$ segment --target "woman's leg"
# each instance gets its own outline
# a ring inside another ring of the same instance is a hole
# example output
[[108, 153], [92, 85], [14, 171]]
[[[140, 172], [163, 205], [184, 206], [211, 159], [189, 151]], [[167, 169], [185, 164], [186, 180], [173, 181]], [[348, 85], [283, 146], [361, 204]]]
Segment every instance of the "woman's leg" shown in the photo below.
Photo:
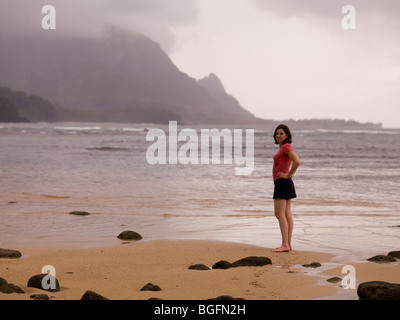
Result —
[[293, 218], [291, 212], [291, 201], [289, 198], [286, 203], [286, 208], [285, 215], [288, 226], [288, 242], [290, 250], [292, 250], [291, 242], [293, 230]]
[[[283, 199], [274, 199], [274, 205], [275, 215], [279, 222], [280, 229], [282, 238], [282, 243], [281, 247], [274, 250], [276, 252], [285, 252], [290, 250], [291, 249], [289, 239], [289, 224], [292, 229], [293, 227], [293, 221], [289, 222], [288, 221], [286, 216], [287, 212], [287, 205], [289, 205], [289, 213], [290, 211], [290, 201]], [[291, 237], [291, 233], [290, 231], [290, 235]], [[290, 216], [291, 218], [291, 213]]]

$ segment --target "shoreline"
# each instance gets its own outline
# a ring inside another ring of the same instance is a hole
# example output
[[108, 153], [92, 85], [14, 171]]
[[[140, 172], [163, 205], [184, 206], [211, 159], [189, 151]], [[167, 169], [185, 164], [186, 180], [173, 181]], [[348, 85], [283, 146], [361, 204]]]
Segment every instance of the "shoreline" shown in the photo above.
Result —
[[[281, 239], [278, 223], [272, 214], [252, 216], [231, 215], [223, 216], [213, 215], [205, 216], [158, 213], [150, 215], [134, 214], [112, 214], [96, 212], [91, 212], [89, 216], [77, 217], [67, 214], [65, 210], [59, 213], [46, 212], [38, 213], [11, 213], [0, 210], [0, 223], [8, 227], [0, 236], [0, 247], [30, 247], [73, 246], [85, 248], [115, 246], [120, 243], [116, 237], [123, 229], [135, 229], [140, 231], [146, 241], [177, 240], [181, 241], [200, 240], [209, 240], [233, 242], [265, 247], [280, 243]], [[347, 217], [345, 225], [341, 216], [332, 216], [327, 214], [322, 217], [323, 223], [314, 222], [315, 218], [309, 215], [295, 215], [295, 227], [293, 238], [295, 245], [295, 250], [330, 253], [335, 256], [335, 262], [349, 264], [361, 262], [375, 254], [397, 250], [396, 245], [398, 237], [398, 222], [394, 216], [390, 218], [377, 216], [363, 218], [363, 228], [358, 230], [359, 219]], [[8, 204], [9, 210], [16, 210], [15, 204]], [[352, 237], [347, 236], [352, 233]]]
[[[155, 297], [165, 300], [205, 300], [225, 295], [248, 300], [306, 300], [337, 295], [339, 286], [327, 282], [322, 284], [320, 279], [326, 277], [316, 269], [305, 268], [300, 265], [319, 261], [324, 268], [330, 268], [330, 261], [334, 256], [330, 254], [295, 250], [288, 253], [275, 253], [270, 249], [244, 244], [216, 241], [191, 240], [187, 241], [177, 240], [156, 240], [130, 243], [123, 242], [117, 246], [91, 248], [49, 247], [12, 248], [20, 251], [24, 257], [17, 259], [0, 259], [1, 277], [25, 291], [22, 295], [15, 293], [10, 294], [0, 293], [0, 300], [31, 300], [30, 295], [45, 293], [53, 300], [79, 300], [87, 290], [93, 291], [111, 300], [146, 300]], [[27, 286], [28, 278], [41, 273], [42, 268], [47, 265], [54, 266], [61, 290], [57, 292], [48, 292]], [[273, 264], [262, 266], [246, 266], [227, 269], [189, 270], [190, 265], [203, 264], [209, 267], [221, 260], [233, 262], [248, 256], [269, 257]], [[148, 283], [158, 285], [163, 290], [156, 292], [139, 290]]]

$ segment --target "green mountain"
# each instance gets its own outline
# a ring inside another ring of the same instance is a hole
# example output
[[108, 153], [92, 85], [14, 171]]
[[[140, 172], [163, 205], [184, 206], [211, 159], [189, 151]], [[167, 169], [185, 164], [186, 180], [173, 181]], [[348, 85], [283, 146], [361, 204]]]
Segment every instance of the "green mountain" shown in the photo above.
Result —
[[148, 122], [161, 123], [173, 120], [189, 124], [239, 124], [257, 123], [259, 120], [241, 106], [235, 98], [226, 93], [220, 80], [213, 74], [199, 81], [195, 80], [179, 70], [157, 43], [142, 35], [135, 35], [114, 31], [106, 39], [57, 37], [48, 35], [37, 38], [0, 38], [0, 85], [40, 95], [51, 101], [56, 107], [62, 120], [85, 121]]
[[58, 114], [55, 108], [49, 101], [37, 95], [28, 95], [22, 91], [15, 91], [9, 88], [4, 87], [0, 87], [0, 122], [16, 122], [39, 121], [54, 121], [58, 119]]

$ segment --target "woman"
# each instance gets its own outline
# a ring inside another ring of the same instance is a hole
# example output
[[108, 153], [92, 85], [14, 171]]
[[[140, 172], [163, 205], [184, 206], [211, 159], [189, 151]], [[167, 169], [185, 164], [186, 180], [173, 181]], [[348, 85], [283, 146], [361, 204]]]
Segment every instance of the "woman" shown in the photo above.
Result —
[[292, 250], [291, 243], [293, 228], [293, 220], [291, 212], [291, 199], [296, 198], [296, 194], [294, 185], [292, 179], [300, 164], [299, 158], [291, 146], [292, 140], [292, 136], [289, 128], [285, 125], [281, 124], [275, 130], [274, 134], [275, 144], [279, 144], [279, 150], [273, 158], [274, 160], [272, 173], [275, 187], [273, 196], [274, 202], [274, 207], [275, 215], [278, 219], [282, 238], [282, 246], [274, 250], [276, 252], [287, 252]]

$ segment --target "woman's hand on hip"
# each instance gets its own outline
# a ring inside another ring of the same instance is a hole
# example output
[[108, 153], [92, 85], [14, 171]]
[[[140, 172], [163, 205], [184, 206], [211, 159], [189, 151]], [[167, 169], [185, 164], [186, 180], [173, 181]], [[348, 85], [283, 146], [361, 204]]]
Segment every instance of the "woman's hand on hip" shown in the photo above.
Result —
[[285, 179], [289, 179], [290, 177], [288, 173], [278, 172], [277, 175], [277, 177]]

